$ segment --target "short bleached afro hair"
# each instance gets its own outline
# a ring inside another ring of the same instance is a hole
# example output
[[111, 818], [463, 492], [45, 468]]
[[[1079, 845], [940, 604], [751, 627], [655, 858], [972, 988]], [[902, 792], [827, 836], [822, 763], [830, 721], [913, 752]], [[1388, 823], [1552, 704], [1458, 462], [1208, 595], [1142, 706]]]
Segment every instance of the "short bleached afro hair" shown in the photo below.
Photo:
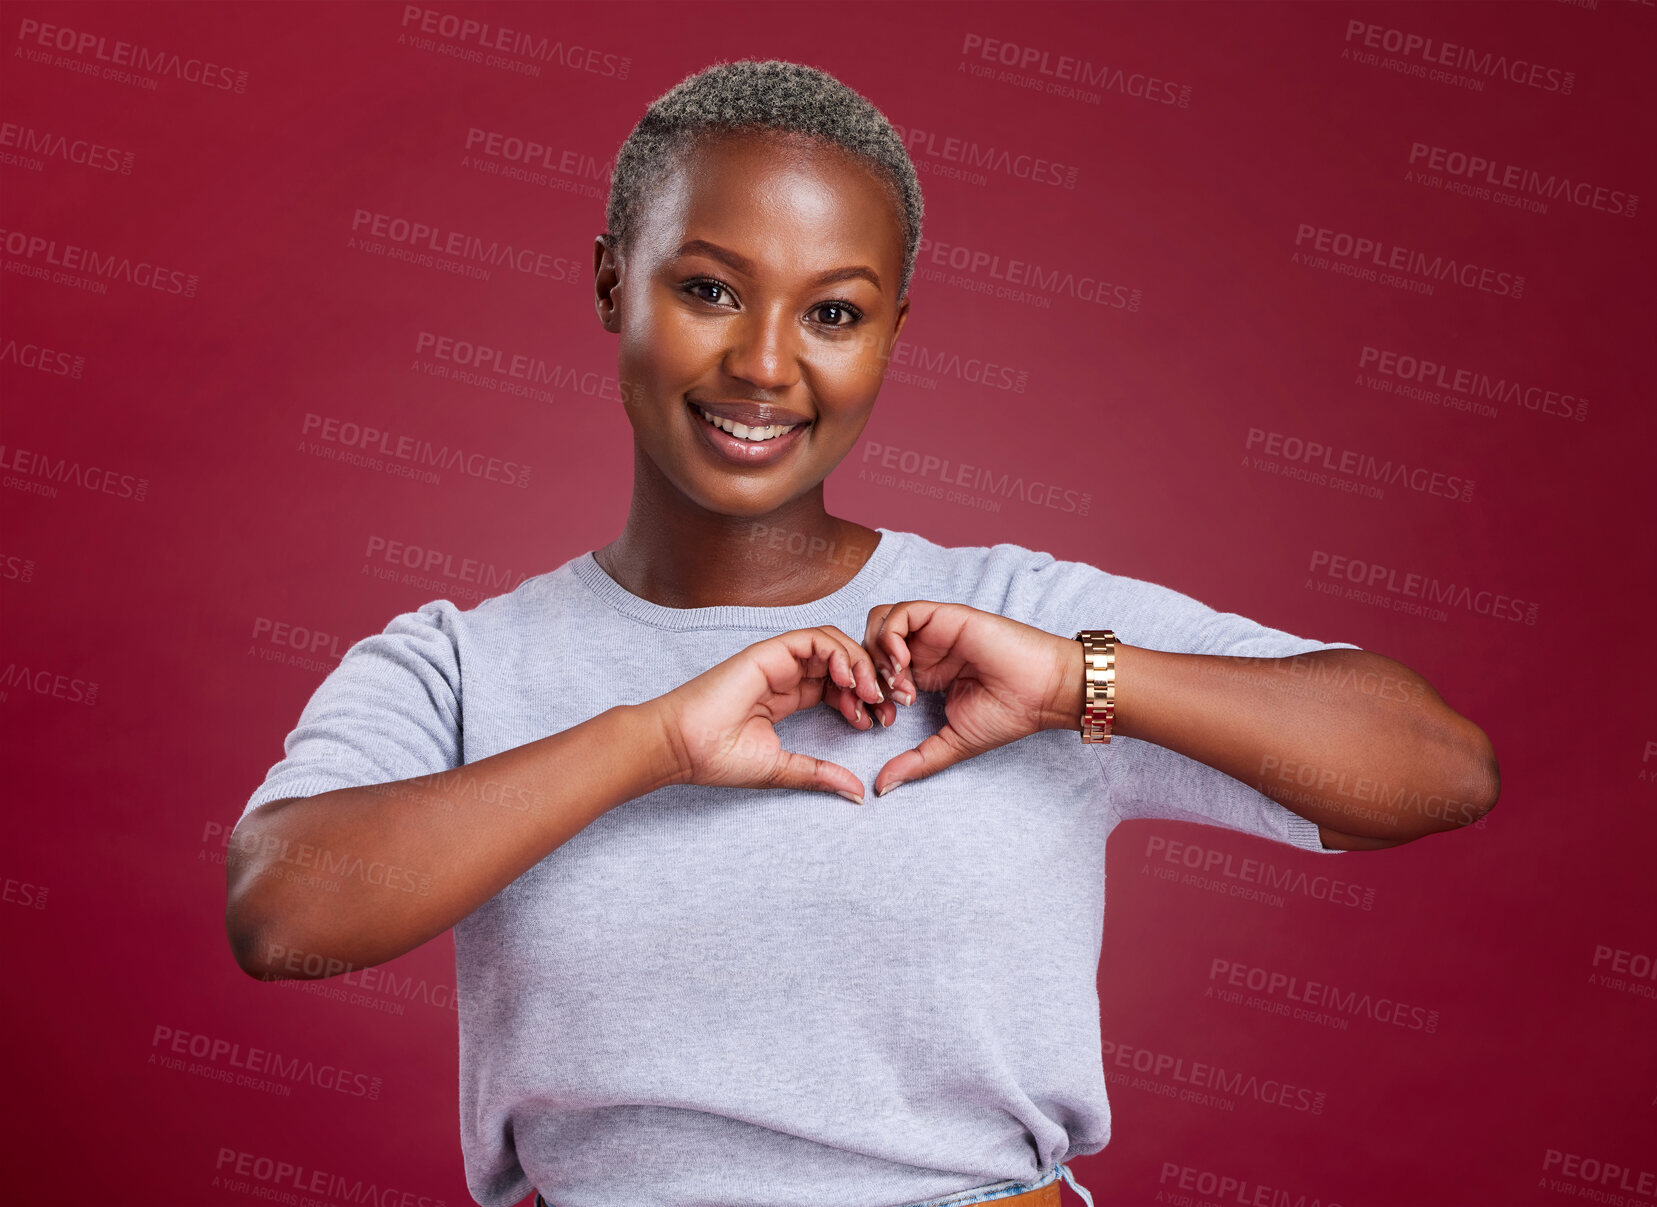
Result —
[[905, 297], [918, 252], [924, 208], [916, 171], [900, 137], [885, 116], [868, 99], [826, 72], [787, 60], [722, 60], [688, 77], [653, 101], [617, 153], [606, 210], [607, 238], [619, 251], [625, 248], [652, 190], [665, 178], [680, 153], [693, 146], [700, 137], [760, 129], [804, 135], [844, 149], [866, 165], [890, 187], [904, 236], [904, 265], [897, 297]]

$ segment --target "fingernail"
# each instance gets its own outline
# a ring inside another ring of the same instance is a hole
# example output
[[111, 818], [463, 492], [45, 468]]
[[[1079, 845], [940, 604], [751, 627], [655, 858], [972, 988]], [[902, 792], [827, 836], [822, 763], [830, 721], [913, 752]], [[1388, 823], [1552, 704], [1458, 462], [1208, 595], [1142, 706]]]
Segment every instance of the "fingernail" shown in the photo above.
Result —
[[889, 687], [894, 686], [894, 674], [887, 666], [882, 665], [877, 668], [877, 672], [880, 677], [884, 679]]
[[863, 719], [863, 706], [861, 702], [856, 702], [854, 709], [854, 719], [860, 723]]
[[875, 688], [877, 695], [877, 702], [885, 702], [885, 695], [881, 690], [877, 682], [876, 688]]
[[883, 796], [906, 781], [897, 780], [889, 783], [883, 788], [877, 790], [877, 796]]
[[889, 727], [889, 723], [885, 719], [884, 714], [880, 712], [876, 712], [873, 714], [883, 727]]
[[860, 806], [865, 804], [864, 798], [860, 795], [851, 793], [843, 790], [836, 790], [838, 795]]
[[912, 705], [915, 699], [915, 693], [911, 690], [907, 688], [894, 691], [894, 699], [906, 705]]

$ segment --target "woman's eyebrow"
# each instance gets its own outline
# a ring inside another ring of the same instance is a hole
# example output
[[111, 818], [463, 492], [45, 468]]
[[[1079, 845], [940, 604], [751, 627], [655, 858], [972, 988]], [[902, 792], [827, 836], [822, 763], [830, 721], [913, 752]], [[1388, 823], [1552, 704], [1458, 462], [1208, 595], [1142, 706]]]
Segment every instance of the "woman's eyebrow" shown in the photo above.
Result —
[[[689, 254], [703, 254], [726, 263], [746, 275], [755, 276], [755, 268], [752, 262], [740, 254], [705, 239], [691, 239], [681, 244], [673, 253], [675, 258]], [[856, 265], [830, 270], [812, 279], [808, 284], [815, 286], [857, 277], [862, 277], [870, 281], [878, 291], [882, 286], [877, 273], [871, 267]]]

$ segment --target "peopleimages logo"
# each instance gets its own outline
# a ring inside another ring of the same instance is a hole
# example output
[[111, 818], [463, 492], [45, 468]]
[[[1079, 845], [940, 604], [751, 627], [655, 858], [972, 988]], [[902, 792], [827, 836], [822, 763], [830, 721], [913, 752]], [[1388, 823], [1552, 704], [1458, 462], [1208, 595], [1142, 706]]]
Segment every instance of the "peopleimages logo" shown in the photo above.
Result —
[[458, 557], [452, 552], [372, 535], [366, 541], [362, 573], [384, 581], [478, 599], [513, 590], [528, 577], [528, 573], [500, 567], [468, 557]]
[[20, 688], [34, 694], [91, 706], [98, 702], [99, 683], [85, 680], [47, 669], [38, 669], [12, 661], [0, 668], [0, 702], [9, 698], [11, 689]]
[[1401, 570], [1397, 567], [1321, 550], [1313, 550], [1307, 573], [1328, 580], [1350, 584], [1345, 596], [1349, 598], [1397, 596], [1409, 601], [1421, 600], [1423, 604], [1459, 608], [1491, 618], [1532, 625], [1537, 623], [1539, 604], [1534, 601], [1525, 601], [1500, 591], [1443, 581], [1429, 574]]
[[64, 376], [79, 380], [85, 372], [86, 357], [82, 355], [5, 337], [0, 339], [0, 365], [9, 363], [53, 376]]
[[[1587, 1201], [1618, 1204], [1634, 1207], [1634, 1201], [1609, 1193], [1614, 1191], [1646, 1198], [1657, 1197], [1657, 1171], [1650, 1169], [1638, 1169], [1602, 1159], [1550, 1148], [1545, 1151], [1542, 1166], [1544, 1173], [1550, 1175], [1557, 1173], [1573, 1180], [1574, 1185], [1549, 1176], [1553, 1189], [1581, 1197]], [[1594, 1188], [1583, 1191], [1583, 1185]]]
[[42, 910], [47, 907], [49, 887], [5, 876], [0, 878], [0, 901], [26, 909]]
[[1052, 297], [1061, 296], [1094, 305], [1133, 311], [1139, 310], [1143, 291], [1070, 269], [1042, 265], [978, 248], [922, 238], [917, 249], [917, 266], [947, 270], [959, 275], [942, 278], [949, 284], [1017, 301], [1032, 302], [1049, 309]]
[[553, 63], [570, 70], [618, 80], [628, 79], [632, 59], [592, 48], [491, 24], [412, 4], [404, 5], [401, 26], [405, 32], [415, 32], [440, 38], [467, 52], [454, 56], [485, 63], [484, 51], [497, 52], [543, 63]]
[[1217, 957], [1211, 958], [1207, 996], [1215, 996], [1217, 989], [1243, 990], [1277, 999], [1291, 1008], [1301, 1006], [1349, 1018], [1360, 1017], [1377, 1023], [1430, 1034], [1436, 1033], [1440, 1016], [1439, 1011], [1356, 990], [1346, 990], [1314, 980], [1303, 980], [1298, 976]]
[[17, 582], [26, 584], [34, 581], [37, 562], [33, 559], [19, 555], [0, 552], [0, 581]]
[[1346, 475], [1363, 482], [1400, 486], [1420, 494], [1467, 502], [1473, 500], [1474, 480], [1389, 458], [1384, 461], [1373, 455], [1349, 449], [1339, 449], [1316, 440], [1250, 427], [1245, 440], [1245, 451], [1259, 450], [1269, 457], [1309, 467], [1315, 466], [1331, 474]]
[[1602, 987], [1620, 990], [1657, 1001], [1657, 959], [1650, 954], [1612, 947], [1605, 944], [1596, 944], [1589, 983]]
[[[1517, 408], [1555, 417], [1586, 420], [1589, 399], [1584, 396], [1547, 388], [1505, 376], [1498, 377], [1482, 371], [1448, 365], [1433, 358], [1365, 345], [1360, 348], [1358, 368], [1404, 383], [1409, 387], [1431, 387], [1482, 402], [1501, 402]], [[1430, 393], [1424, 400], [1438, 401]], [[1402, 396], [1414, 396], [1400, 389]]]
[[895, 470], [917, 479], [933, 481], [942, 486], [953, 486], [1004, 499], [1013, 499], [1058, 511], [1087, 516], [1091, 503], [1091, 494], [1008, 471], [997, 471], [933, 454], [874, 441], [865, 441], [861, 460], [865, 469]]
[[[1263, 1104], [1315, 1115], [1324, 1114], [1327, 1092], [1293, 1084], [1281, 1080], [1228, 1069], [1207, 1062], [1106, 1040], [1102, 1044], [1102, 1055], [1107, 1066], [1142, 1074], [1153, 1081], [1168, 1078], [1172, 1084], [1164, 1082], [1165, 1090], [1158, 1090], [1154, 1084], [1133, 1086], [1179, 1096], [1180, 1100], [1234, 1110], [1236, 1098], [1251, 1098]], [[1106, 1078], [1121, 1083], [1127, 1080], [1120, 1074], [1110, 1073]], [[1183, 1082], [1183, 1093], [1175, 1087]]]
[[[87, 273], [89, 278], [76, 278], [100, 287], [92, 292], [107, 292], [106, 281], [119, 281], [138, 287], [193, 298], [200, 282], [197, 275], [120, 255], [102, 253], [96, 249], [72, 244], [59, 245], [56, 240], [15, 230], [0, 228], [0, 249], [8, 255], [21, 257], [34, 271], [25, 271], [23, 275], [55, 279], [70, 273]], [[63, 270], [58, 274], [50, 274], [47, 265]], [[8, 265], [6, 271], [19, 271]]]
[[[297, 1194], [320, 1195], [343, 1203], [372, 1204], [376, 1207], [446, 1207], [444, 1199], [399, 1189], [394, 1185], [380, 1186], [373, 1182], [308, 1167], [302, 1163], [286, 1161], [224, 1147], [219, 1147], [212, 1187], [264, 1199], [286, 1203], [298, 1203]], [[318, 1202], [307, 1198], [305, 1204]], [[232, 1176], [243, 1181], [239, 1185]]]
[[[118, 150], [90, 140], [36, 129], [9, 121], [0, 123], [0, 148], [12, 148], [21, 155], [31, 155], [60, 160], [98, 170], [128, 175], [132, 173], [135, 157], [133, 152]], [[15, 162], [16, 156], [0, 154], [0, 162]]]
[[1077, 165], [1058, 162], [1032, 153], [980, 143], [971, 138], [954, 136], [934, 131], [893, 125], [912, 157], [940, 160], [966, 172], [991, 172], [1034, 183], [1072, 189], [1076, 188], [1079, 170]]
[[1575, 206], [1633, 219], [1638, 211], [1638, 195], [1551, 173], [1547, 174], [1492, 158], [1414, 141], [1409, 152], [1409, 164], [1414, 169], [1422, 169], [1465, 181], [1534, 198], [1566, 201]]
[[19, 24], [18, 39], [28, 50], [25, 57], [37, 62], [40, 53], [35, 47], [61, 52], [87, 61], [85, 66], [95, 68], [96, 63], [106, 63], [103, 74], [120, 82], [135, 82], [120, 78], [129, 74], [116, 70], [122, 66], [155, 76], [166, 76], [212, 89], [244, 94], [249, 73], [195, 58], [188, 58], [172, 52], [156, 50], [122, 40], [111, 40], [99, 34], [62, 27], [24, 17]]
[[220, 1075], [209, 1079], [235, 1082], [235, 1069], [248, 1076], [268, 1078], [368, 1100], [379, 1100], [383, 1083], [380, 1077], [304, 1058], [294, 1057], [224, 1039], [157, 1024], [154, 1029], [149, 1063], [175, 1069], [182, 1065], [180, 1058], [191, 1058], [200, 1063], [200, 1067]]
[[536, 140], [470, 126], [465, 135], [462, 166], [502, 178], [579, 194], [603, 202], [615, 159], [602, 160], [591, 154], [566, 148], [562, 149]]
[[[1169, 1204], [1173, 1207], [1197, 1207], [1197, 1200], [1190, 1195], [1194, 1192], [1205, 1200], [1204, 1207], [1281, 1207], [1341, 1207], [1340, 1203], [1259, 1183], [1248, 1179], [1165, 1161], [1161, 1169], [1157, 1202]], [[1175, 1190], [1187, 1193], [1176, 1196]]]
[[1525, 277], [1451, 257], [1419, 251], [1363, 236], [1301, 222], [1297, 228], [1291, 262], [1431, 295], [1435, 283], [1447, 283], [1516, 300], [1523, 298]]
[[1192, 88], [1142, 72], [1134, 72], [1034, 46], [1020, 44], [975, 33], [965, 33], [961, 47], [962, 67], [977, 78], [989, 78], [1053, 95], [1099, 105], [1102, 93], [1113, 93], [1149, 102], [1188, 108]]
[[376, 458], [399, 461], [415, 467], [455, 471], [476, 479], [521, 488], [528, 487], [531, 475], [531, 466], [463, 447], [437, 444], [427, 439], [387, 431], [374, 426], [307, 412], [302, 420], [301, 435], [327, 444]]
[[1244, 889], [1248, 892], [1232, 891], [1230, 895], [1241, 896], [1258, 891], [1253, 886], [1368, 911], [1374, 908], [1375, 890], [1330, 875], [1314, 874], [1302, 869], [1285, 869], [1255, 858], [1237, 856], [1227, 851], [1153, 834], [1148, 840], [1145, 855], [1147, 859], [1157, 855], [1166, 864], [1185, 868], [1200, 880], [1227, 881], [1233, 890]]
[[0, 444], [0, 482], [4, 487], [56, 499], [61, 486], [78, 488], [140, 503], [146, 501], [150, 479], [96, 465], [84, 465], [78, 460]]
[[1350, 46], [1355, 42], [1364, 48], [1398, 55], [1431, 68], [1448, 68], [1488, 79], [1501, 78], [1513, 83], [1568, 96], [1574, 89], [1575, 73], [1537, 63], [1487, 52], [1359, 20], [1353, 19], [1347, 22], [1345, 41]]
[[504, 267], [518, 272], [557, 281], [577, 280], [577, 264], [565, 257], [455, 231], [393, 215], [357, 208], [353, 215], [348, 247], [383, 255], [396, 259], [408, 259], [418, 264], [488, 280], [489, 268]]

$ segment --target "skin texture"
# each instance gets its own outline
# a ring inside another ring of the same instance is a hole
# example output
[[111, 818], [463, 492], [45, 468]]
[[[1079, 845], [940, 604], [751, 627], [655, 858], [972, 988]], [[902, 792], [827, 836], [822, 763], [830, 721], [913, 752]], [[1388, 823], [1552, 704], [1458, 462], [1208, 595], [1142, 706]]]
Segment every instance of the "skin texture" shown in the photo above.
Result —
[[[876, 773], [877, 794], [1046, 728], [1075, 728], [1082, 706], [1080, 643], [960, 604], [909, 599], [876, 603], [855, 636], [829, 625], [771, 635], [651, 701], [609, 709], [573, 727], [441, 774], [267, 803], [238, 822], [227, 857], [226, 932], [239, 967], [258, 979], [324, 977], [391, 960], [455, 925], [606, 811], [670, 784], [806, 789], [865, 803], [865, 787], [847, 768], [781, 747], [773, 724], [795, 711], [827, 704], [860, 731], [889, 722], [922, 691], [944, 691], [947, 725]], [[894, 295], [902, 267], [901, 212], [888, 188], [853, 157], [796, 136], [750, 135], [705, 142], [664, 177], [625, 249], [594, 241], [595, 305], [602, 327], [618, 337], [618, 367], [635, 446], [635, 481], [623, 532], [594, 556], [620, 586], [662, 607], [781, 606], [815, 601], [845, 585], [880, 541], [880, 533], [826, 512], [823, 480], [855, 445], [869, 418], [909, 304]], [[1371, 651], [1337, 650], [1263, 660], [1168, 653], [1118, 644], [1116, 734], [1158, 743], [1246, 782], [1317, 824], [1329, 848], [1385, 847], [1475, 822], [1496, 803], [1500, 779], [1488, 738], [1412, 670]], [[713, 452], [687, 399], [772, 405], [807, 422], [786, 454], [768, 466], [728, 463]], [[424, 887], [414, 894], [347, 877], [321, 888], [292, 870], [319, 853], [330, 865], [402, 868]], [[835, 558], [798, 557], [754, 534], [833, 543]], [[477, 804], [494, 798], [548, 802], [526, 812]], [[822, 284], [819, 275], [861, 267], [869, 272]]]
[[[891, 347], [907, 319], [908, 301], [894, 296], [902, 268], [903, 238], [891, 194], [878, 178], [849, 157], [794, 136], [713, 139], [688, 156], [656, 189], [633, 245], [618, 254], [601, 235], [594, 246], [596, 307], [604, 329], [620, 336], [619, 373], [635, 438], [635, 485], [623, 533], [594, 554], [609, 575], [636, 595], [666, 607], [690, 608], [732, 603], [779, 607], [821, 598], [847, 582], [878, 542], [878, 532], [826, 513], [823, 480], [853, 447], [873, 410]], [[782, 464], [764, 469], [722, 465], [702, 447], [686, 398], [773, 403], [811, 419], [802, 439]], [[750, 538], [756, 521], [793, 534], [835, 542], [849, 554], [836, 560], [800, 558]], [[689, 240], [703, 240], [743, 257], [751, 273], [708, 251], [674, 255]], [[853, 266], [872, 268], [879, 286], [861, 276], [813, 287], [820, 273]]]
[[[617, 250], [601, 235], [594, 248], [597, 309], [605, 328], [620, 336], [619, 366], [635, 435], [635, 485], [624, 532], [594, 555], [609, 575], [634, 594], [667, 607], [802, 603], [828, 595], [850, 578], [879, 534], [826, 513], [822, 481], [854, 445], [874, 406], [887, 353], [907, 318], [908, 302], [892, 296], [904, 243], [888, 190], [856, 161], [804, 139], [749, 136], [712, 140], [681, 160], [654, 195], [635, 246]], [[1248, 662], [1119, 647], [1116, 733], [1155, 741], [1231, 774], [1318, 823], [1327, 846], [1355, 850], [1391, 845], [1477, 819], [1493, 804], [1499, 780], [1489, 740], [1409, 668], [1369, 651], [1324, 651], [1277, 661], [1295, 668], [1214, 674], [1218, 663]], [[1082, 705], [1082, 669], [1079, 643], [960, 605], [922, 607], [913, 601], [872, 609], [862, 643], [887, 675], [894, 697], [865, 708], [867, 693], [827, 683], [823, 698], [861, 729], [885, 722], [919, 690], [947, 691], [945, 730], [883, 767], [874, 784], [877, 794], [1043, 728], [1074, 727]], [[773, 402], [812, 420], [799, 454], [768, 468], [728, 467], [701, 447], [685, 398]], [[687, 716], [683, 697], [666, 710], [665, 727], [688, 782], [724, 782], [758, 772], [713, 765], [729, 735]], [[1334, 709], [1291, 690], [1312, 673], [1330, 680], [1407, 684], [1410, 705], [1343, 690]], [[855, 559], [818, 560], [793, 556], [752, 538], [755, 524], [864, 551]], [[819, 272], [860, 264], [872, 267], [884, 286], [859, 278], [814, 288]], [[1413, 811], [1374, 805], [1360, 782], [1418, 802]], [[677, 254], [690, 241], [711, 242], [737, 258], [703, 252]], [[838, 297], [856, 308], [856, 316], [822, 304]], [[704, 739], [686, 741], [684, 732], [699, 723]], [[1310, 791], [1301, 778], [1309, 765], [1318, 772]]]

